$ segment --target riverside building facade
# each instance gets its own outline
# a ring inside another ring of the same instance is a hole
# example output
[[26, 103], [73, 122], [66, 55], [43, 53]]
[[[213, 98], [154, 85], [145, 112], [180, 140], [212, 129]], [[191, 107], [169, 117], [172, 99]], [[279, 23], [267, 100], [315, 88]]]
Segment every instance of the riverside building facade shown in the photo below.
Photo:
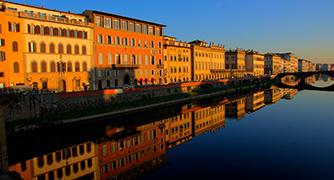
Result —
[[186, 82], [191, 80], [191, 59], [192, 61], [191, 54], [191, 45], [185, 42], [178, 41], [173, 37], [165, 36], [164, 39], [164, 65], [165, 83], [169, 83]]
[[273, 54], [267, 53], [269, 54], [265, 54], [265, 74], [270, 75], [276, 75], [283, 72], [284, 66], [284, 62], [282, 58], [278, 55], [277, 54]]
[[64, 12], [4, 1], [1, 4], [2, 9], [0, 14], [6, 18], [1, 18], [7, 34], [4, 39], [5, 43], [6, 55], [5, 59], [7, 68], [5, 75], [8, 80], [4, 83], [7, 87], [11, 87], [21, 85], [38, 89], [46, 89], [54, 91], [81, 91], [89, 88], [89, 77], [88, 72], [90, 71], [92, 58], [92, 34], [93, 30], [92, 25], [86, 22], [85, 16], [68, 12]]
[[158, 84], [163, 83], [163, 31], [164, 25], [108, 13], [88, 10], [83, 13], [86, 15], [90, 22], [94, 23], [94, 69], [92, 73], [94, 81], [93, 85], [93, 89], [103, 89], [113, 87], [122, 87], [128, 85], [135, 85]]
[[192, 77], [194, 81], [199, 81], [212, 80], [222, 78], [227, 78], [228, 74], [225, 70], [225, 47], [212, 44], [209, 45], [206, 41], [194, 40], [196, 41], [190, 42], [192, 49]]
[[259, 77], [264, 75], [264, 55], [252, 50], [246, 52], [246, 68], [248, 71], [252, 71], [254, 76], [255, 76]]

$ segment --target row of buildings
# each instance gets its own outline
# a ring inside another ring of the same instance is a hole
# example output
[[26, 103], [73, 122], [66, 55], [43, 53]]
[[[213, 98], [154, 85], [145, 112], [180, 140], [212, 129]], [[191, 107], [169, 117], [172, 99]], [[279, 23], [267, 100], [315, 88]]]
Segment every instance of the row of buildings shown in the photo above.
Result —
[[24, 179], [95, 179], [134, 179], [148, 172], [161, 167], [168, 162], [166, 154], [167, 150], [186, 142], [197, 136], [207, 132], [214, 132], [225, 127], [226, 118], [235, 119], [239, 120], [248, 113], [254, 112], [267, 105], [278, 102], [281, 99], [290, 99], [297, 94], [297, 90], [273, 88], [272, 89], [258, 92], [232, 100], [224, 100], [213, 105], [209, 106], [203, 106], [188, 105], [182, 106], [178, 113], [154, 122], [140, 123], [129, 127], [126, 125], [100, 127], [104, 132], [97, 132], [99, 136], [95, 139], [86, 142], [72, 143], [68, 146], [41, 153], [33, 152], [37, 155], [26, 160], [19, 160], [9, 163], [9, 169], [12, 172], [17, 172], [20, 177]]
[[80, 14], [49, 9], [4, 1], [0, 1], [0, 88], [27, 87], [37, 89], [45, 89], [53, 91], [71, 91], [94, 90], [119, 87], [123, 87], [127, 85], [144, 85], [176, 83], [180, 82], [213, 80], [223, 78], [270, 75], [285, 72], [298, 71], [298, 58], [291, 53], [281, 54], [263, 54], [250, 50], [245, 51], [239, 49], [225, 52], [225, 48], [221, 45], [198, 40], [191, 42], [182, 42], [173, 37], [165, 36], [164, 31], [165, 25], [98, 11], [87, 10]]

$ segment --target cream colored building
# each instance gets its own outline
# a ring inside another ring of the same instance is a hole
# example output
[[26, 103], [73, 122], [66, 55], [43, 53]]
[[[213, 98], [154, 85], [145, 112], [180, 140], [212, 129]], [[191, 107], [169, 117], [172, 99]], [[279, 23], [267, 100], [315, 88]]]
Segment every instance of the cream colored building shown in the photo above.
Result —
[[164, 39], [164, 67], [165, 83], [187, 82], [191, 80], [191, 45], [185, 42], [178, 41], [173, 37], [165, 36]]
[[246, 109], [247, 111], [251, 111], [252, 112], [257, 110], [265, 106], [265, 95], [264, 91], [260, 91], [255, 93], [254, 93], [251, 95], [247, 96], [246, 101]]
[[237, 49], [236, 50], [232, 50], [226, 51], [225, 56], [225, 65], [226, 69], [233, 69], [242, 70], [246, 70], [246, 54], [245, 50]]
[[282, 58], [279, 55], [275, 54], [265, 54], [265, 74], [270, 75], [276, 75], [280, 73], [283, 73], [284, 67], [284, 62]]
[[225, 70], [225, 49], [223, 46], [213, 45], [214, 44], [209, 45], [208, 43], [203, 41], [196, 40], [192, 42], [189, 43], [192, 45], [192, 77], [194, 81], [198, 81], [213, 80], [221, 78], [227, 78], [227, 77], [222, 70]]
[[255, 76], [259, 77], [264, 75], [264, 55], [259, 53], [252, 50], [246, 52], [246, 68], [248, 71], [252, 71], [254, 76]]
[[280, 56], [285, 60], [289, 62], [290, 63], [285, 63], [286, 67], [285, 65], [286, 72], [298, 72], [298, 58], [291, 52], [287, 52], [289, 53], [281, 53]]

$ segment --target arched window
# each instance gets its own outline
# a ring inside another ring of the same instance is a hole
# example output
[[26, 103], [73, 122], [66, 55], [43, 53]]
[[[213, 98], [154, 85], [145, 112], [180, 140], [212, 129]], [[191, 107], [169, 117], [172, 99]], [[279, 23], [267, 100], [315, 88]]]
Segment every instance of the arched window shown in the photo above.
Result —
[[103, 42], [103, 37], [100, 33], [100, 35], [98, 35], [98, 43], [102, 44]]
[[136, 64], [136, 56], [134, 55], [132, 55], [131, 63], [134, 64]]
[[72, 54], [72, 49], [70, 44], [68, 44], [66, 48], [67, 55], [68, 54]]
[[58, 52], [59, 54], [63, 54], [64, 53], [64, 49], [62, 44], [60, 44], [62, 43], [58, 44]]
[[42, 61], [41, 64], [41, 72], [47, 72], [47, 63], [44, 61]]
[[40, 53], [46, 53], [46, 44], [43, 42], [41, 42], [40, 45]]
[[56, 66], [55, 62], [52, 61], [50, 64], [50, 72], [56, 72]]
[[78, 31], [78, 38], [82, 38], [83, 36], [83, 35], [82, 31]]
[[35, 26], [35, 34], [40, 34], [41, 33], [40, 26]]
[[79, 53], [79, 46], [77, 45], [75, 45], [75, 49], [74, 50], [76, 55], [80, 54]]
[[115, 63], [117, 64], [121, 64], [121, 56], [118, 54], [116, 54], [115, 57]]
[[15, 73], [19, 73], [20, 72], [19, 63], [18, 62], [14, 62], [13, 67], [14, 74]]
[[100, 65], [104, 63], [103, 60], [104, 62], [103, 58], [103, 54], [101, 53], [99, 53], [98, 56], [98, 64], [100, 64]]
[[107, 58], [108, 64], [112, 64], [112, 56], [109, 52], [107, 55]]
[[73, 71], [72, 64], [73, 63], [69, 62], [67, 64], [67, 70], [68, 72], [72, 72]]
[[59, 31], [58, 28], [54, 28], [53, 30], [53, 34], [54, 36], [58, 36], [59, 35]]
[[79, 62], [75, 62], [75, 70], [76, 72], [80, 72], [80, 66]]
[[61, 35], [64, 37], [68, 36], [67, 35], [67, 30], [66, 29], [62, 29], [61, 31]]
[[74, 30], [70, 30], [70, 37], [74, 37]]
[[55, 47], [54, 43], [50, 43], [49, 48], [49, 53], [50, 53], [54, 54], [55, 52]]
[[34, 73], [38, 72], [38, 66], [36, 61], [33, 61], [31, 64], [31, 72], [35, 72]]
[[50, 35], [50, 31], [49, 27], [44, 27], [44, 34], [46, 35]]
[[85, 55], [87, 54], [87, 49], [85, 45], [83, 45], [82, 48], [82, 54]]
[[27, 33], [31, 33], [31, 27], [29, 23], [27, 26]]
[[83, 62], [82, 67], [82, 71], [87, 72], [87, 63], [85, 62]]
[[17, 52], [18, 50], [18, 43], [15, 41], [13, 41], [12, 44], [12, 50], [13, 52]]

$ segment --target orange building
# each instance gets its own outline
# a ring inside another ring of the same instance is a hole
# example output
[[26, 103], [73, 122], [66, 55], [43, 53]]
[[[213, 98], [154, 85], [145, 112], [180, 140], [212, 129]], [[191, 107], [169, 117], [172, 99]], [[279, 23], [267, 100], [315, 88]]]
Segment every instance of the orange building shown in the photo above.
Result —
[[162, 83], [163, 79], [163, 29], [164, 25], [154, 23], [103, 12], [86, 10], [84, 14], [88, 17], [89, 21], [94, 23], [94, 70], [93, 74], [94, 78], [94, 89], [103, 89], [113, 87], [122, 87], [126, 85], [134, 85], [157, 84]]
[[16, 11], [5, 6], [6, 2], [0, 2], [0, 89], [7, 87], [12, 87], [18, 85], [24, 85], [24, 58], [23, 60], [24, 42], [23, 29], [24, 25], [23, 21], [19, 16], [19, 15]]
[[[10, 86], [23, 85], [32, 87], [36, 89], [48, 89], [54, 91], [80, 91], [88, 88], [89, 84], [89, 75], [92, 58], [92, 46], [93, 30], [92, 25], [86, 22], [85, 16], [71, 13], [58, 11], [37, 7], [3, 1], [1, 14], [7, 18], [1, 18], [2, 27], [6, 28], [6, 33], [5, 48], [6, 58], [8, 62], [4, 77], [8, 79], [6, 83]], [[15, 46], [14, 40], [17, 42]]]

